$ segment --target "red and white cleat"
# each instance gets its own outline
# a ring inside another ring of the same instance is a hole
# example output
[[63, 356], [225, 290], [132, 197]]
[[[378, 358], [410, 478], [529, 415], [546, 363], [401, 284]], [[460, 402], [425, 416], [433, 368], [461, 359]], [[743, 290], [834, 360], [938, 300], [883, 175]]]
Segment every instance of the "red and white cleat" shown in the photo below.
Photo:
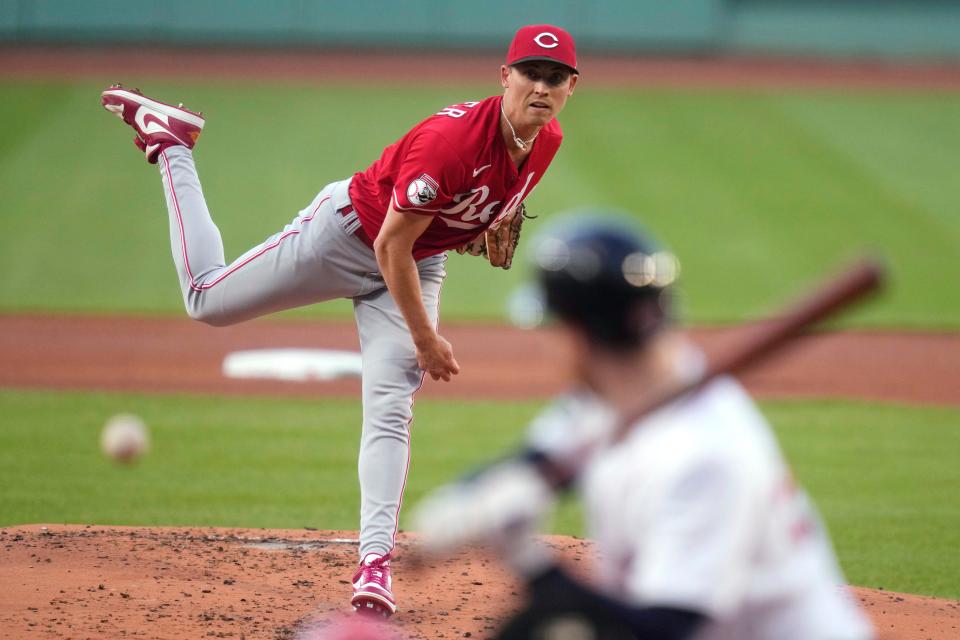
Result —
[[353, 577], [353, 593], [351, 604], [359, 614], [378, 616], [388, 618], [397, 611], [396, 601], [393, 595], [390, 568], [390, 555], [382, 556], [372, 553], [365, 556]]
[[156, 163], [159, 152], [168, 147], [178, 145], [193, 148], [203, 128], [205, 121], [203, 115], [183, 108], [159, 102], [145, 96], [137, 89], [127, 90], [116, 84], [101, 93], [101, 102], [104, 108], [116, 115], [133, 128], [136, 134], [134, 142], [144, 153], [149, 163]]

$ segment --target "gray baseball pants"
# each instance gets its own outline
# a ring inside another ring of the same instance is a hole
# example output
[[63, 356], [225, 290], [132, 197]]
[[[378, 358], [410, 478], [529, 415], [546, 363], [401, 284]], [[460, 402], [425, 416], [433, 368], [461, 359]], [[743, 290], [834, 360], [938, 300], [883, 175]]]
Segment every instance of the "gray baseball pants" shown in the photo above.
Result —
[[[226, 265], [221, 236], [207, 209], [191, 151], [176, 145], [160, 153], [159, 166], [169, 214], [171, 247], [189, 317], [216, 326], [224, 326], [281, 310], [337, 298], [352, 298], [361, 347], [363, 422], [358, 466], [361, 491], [360, 558], [369, 553], [385, 554], [394, 548], [399, 511], [409, 464], [413, 396], [425, 375], [416, 362], [415, 350], [405, 321], [385, 286], [373, 251], [354, 235], [361, 225], [355, 212], [344, 215], [340, 212], [351, 204], [348, 193], [350, 179], [326, 185], [286, 228]], [[441, 254], [417, 261], [424, 306], [436, 325], [440, 290], [445, 274], [445, 255]]]

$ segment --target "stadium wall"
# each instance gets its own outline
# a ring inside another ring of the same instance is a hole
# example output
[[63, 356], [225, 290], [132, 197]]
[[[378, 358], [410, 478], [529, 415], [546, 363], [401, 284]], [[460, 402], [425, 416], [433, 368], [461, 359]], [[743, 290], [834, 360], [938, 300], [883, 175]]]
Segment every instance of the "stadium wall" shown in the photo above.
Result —
[[960, 2], [949, 0], [607, 0], [492, 0], [471, 4], [436, 0], [273, 0], [267, 3], [260, 0], [0, 0], [0, 43], [70, 43], [74, 44], [149, 43], [200, 46], [277, 46], [384, 49], [406, 48], [427, 49], [503, 49], [515, 27], [532, 22], [551, 22], [571, 29], [585, 51], [681, 53], [685, 54], [744, 53], [935, 58], [960, 58]]

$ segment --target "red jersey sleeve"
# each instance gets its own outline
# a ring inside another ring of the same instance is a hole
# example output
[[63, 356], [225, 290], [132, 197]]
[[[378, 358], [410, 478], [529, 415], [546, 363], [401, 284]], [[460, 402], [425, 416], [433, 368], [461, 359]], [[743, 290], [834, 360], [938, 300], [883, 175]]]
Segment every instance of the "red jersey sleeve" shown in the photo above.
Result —
[[396, 210], [430, 214], [452, 205], [454, 195], [465, 190], [468, 178], [466, 168], [461, 158], [443, 135], [433, 131], [427, 130], [418, 132], [412, 140], [401, 161], [390, 202]]

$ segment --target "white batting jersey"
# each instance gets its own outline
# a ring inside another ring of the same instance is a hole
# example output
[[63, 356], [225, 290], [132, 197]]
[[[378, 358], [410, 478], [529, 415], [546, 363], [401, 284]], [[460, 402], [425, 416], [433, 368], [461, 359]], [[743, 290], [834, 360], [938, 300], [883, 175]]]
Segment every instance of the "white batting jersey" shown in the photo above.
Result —
[[[661, 410], [639, 423], [622, 443], [593, 454], [580, 481], [590, 530], [600, 553], [601, 584], [614, 597], [635, 606], [667, 606], [705, 613], [709, 620], [698, 633], [697, 640], [857, 640], [873, 638], [870, 626], [845, 588], [829, 539], [805, 492], [795, 484], [771, 430], [740, 385], [728, 378], [710, 384], [703, 392]], [[563, 399], [534, 423], [530, 437], [533, 446], [560, 453], [585, 429], [593, 437], [612, 428], [613, 413], [594, 396], [582, 392]]]

